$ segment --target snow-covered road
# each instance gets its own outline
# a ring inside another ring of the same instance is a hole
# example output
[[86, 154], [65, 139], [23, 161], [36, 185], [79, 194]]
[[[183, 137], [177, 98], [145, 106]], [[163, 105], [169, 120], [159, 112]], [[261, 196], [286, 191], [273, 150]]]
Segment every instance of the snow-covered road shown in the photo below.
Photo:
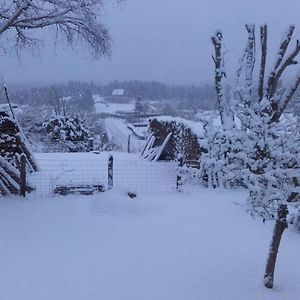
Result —
[[120, 147], [120, 150], [125, 151], [123, 152], [127, 151], [128, 139], [128, 137], [130, 133], [129, 129], [127, 128], [123, 120], [120, 119], [108, 118], [106, 119], [105, 120], [105, 127], [107, 131], [109, 137], [111, 141], [112, 141]]
[[126, 152], [128, 151], [128, 138], [130, 135], [130, 151], [133, 152], [139, 152], [142, 148], [145, 141], [142, 141], [136, 138], [128, 128], [124, 120], [120, 119], [112, 118], [108, 118], [106, 119], [105, 120], [105, 126], [109, 137], [111, 141], [112, 141], [119, 146], [121, 151]]

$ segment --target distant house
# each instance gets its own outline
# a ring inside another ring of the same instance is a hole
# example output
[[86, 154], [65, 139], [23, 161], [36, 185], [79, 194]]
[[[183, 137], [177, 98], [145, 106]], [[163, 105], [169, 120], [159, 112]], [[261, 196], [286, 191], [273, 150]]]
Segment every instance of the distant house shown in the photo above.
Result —
[[125, 92], [125, 90], [123, 89], [114, 89], [112, 92], [112, 96], [124, 96]]
[[125, 90], [123, 89], [114, 89], [112, 92], [111, 96], [107, 97], [105, 97], [105, 100], [109, 102], [120, 103], [128, 103], [133, 100], [132, 98], [125, 95]]

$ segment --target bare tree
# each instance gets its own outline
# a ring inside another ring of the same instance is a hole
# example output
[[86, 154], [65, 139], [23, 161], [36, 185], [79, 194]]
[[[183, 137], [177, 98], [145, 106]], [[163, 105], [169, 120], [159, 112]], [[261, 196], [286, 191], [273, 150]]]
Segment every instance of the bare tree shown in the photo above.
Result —
[[245, 94], [243, 95], [239, 92], [239, 96], [242, 102], [245, 107], [250, 107], [250, 102], [252, 94], [253, 84], [253, 73], [255, 65], [256, 47], [255, 29], [255, 25], [253, 24], [246, 24], [245, 27], [248, 33], [248, 41], [242, 57], [240, 61], [240, 65], [237, 71], [237, 84], [239, 80], [243, 69], [245, 66], [245, 84], [246, 82]]
[[264, 94], [264, 87], [265, 71], [266, 67], [267, 49], [267, 25], [264, 25], [260, 27], [260, 31], [261, 51], [261, 58], [259, 74], [258, 97], [260, 102], [263, 98]]
[[[18, 51], [24, 48], [34, 48], [38, 46], [40, 41], [34, 37], [34, 32], [48, 27], [54, 29], [56, 37], [60, 35], [65, 38], [68, 44], [72, 45], [78, 42], [84, 42], [95, 58], [105, 54], [110, 54], [111, 39], [106, 26], [100, 21], [100, 16], [103, 11], [103, 0], [0, 0], [0, 46], [2, 50], [8, 50], [7, 41], [12, 42]], [[3, 38], [4, 36], [8, 37], [4, 43]], [[119, 2], [123, 0], [115, 0]]]

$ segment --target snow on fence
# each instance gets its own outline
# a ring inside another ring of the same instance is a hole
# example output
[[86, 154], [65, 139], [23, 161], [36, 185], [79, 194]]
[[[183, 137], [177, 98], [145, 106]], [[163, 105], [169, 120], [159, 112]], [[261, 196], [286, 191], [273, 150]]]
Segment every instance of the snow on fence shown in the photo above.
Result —
[[[74, 192], [83, 187], [87, 193], [95, 191], [99, 191], [108, 189], [108, 161], [111, 154], [106, 152], [98, 154], [92, 153], [50, 153], [36, 154], [35, 156], [40, 167], [40, 171], [31, 175], [30, 179], [36, 187], [35, 193], [46, 196], [57, 193], [62, 194], [66, 194], [70, 192]], [[176, 165], [169, 162], [152, 162], [146, 161], [136, 154], [119, 153], [117, 152], [113, 154], [113, 188], [121, 188], [129, 192], [150, 191], [168, 191], [176, 189]]]

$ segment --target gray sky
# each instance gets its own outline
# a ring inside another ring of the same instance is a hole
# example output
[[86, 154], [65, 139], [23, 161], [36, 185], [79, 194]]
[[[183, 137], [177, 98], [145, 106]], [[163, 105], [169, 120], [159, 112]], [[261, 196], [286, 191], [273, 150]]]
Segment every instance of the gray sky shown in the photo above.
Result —
[[74, 51], [64, 47], [60, 47], [54, 52], [52, 45], [47, 43], [45, 47], [41, 49], [40, 57], [27, 54], [22, 55], [21, 65], [13, 55], [0, 58], [0, 73], [8, 83], [57, 82], [72, 80], [99, 81], [136, 79], [141, 80], [156, 80], [168, 83], [190, 83], [213, 82], [213, 63], [211, 57], [213, 50], [210, 40], [211, 34], [217, 29], [222, 29], [224, 36], [224, 41], [228, 50], [227, 58], [228, 71], [233, 72], [246, 42], [247, 36], [244, 24], [250, 22], [259, 25], [265, 23], [269, 24], [270, 50], [274, 53], [284, 30], [290, 24], [295, 24], [298, 39], [300, 35], [300, 0], [159, 0], [127, 0], [122, 6], [108, 5], [105, 20], [110, 29], [114, 43], [112, 59], [103, 58], [99, 61], [91, 61], [81, 47]]

